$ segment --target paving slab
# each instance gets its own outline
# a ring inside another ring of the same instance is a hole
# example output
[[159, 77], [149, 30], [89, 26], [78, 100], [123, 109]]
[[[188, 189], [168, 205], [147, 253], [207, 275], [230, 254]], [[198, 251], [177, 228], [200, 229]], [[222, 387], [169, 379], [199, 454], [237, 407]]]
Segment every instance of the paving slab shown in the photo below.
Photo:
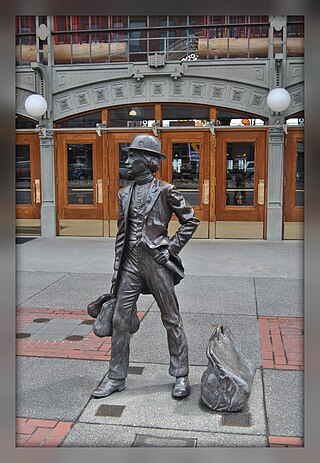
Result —
[[68, 319], [70, 320], [60, 319], [53, 319], [48, 322], [41, 328], [37, 332], [37, 334], [45, 335], [48, 334], [62, 334], [67, 335], [69, 334], [81, 324], [81, 320], [76, 320]]
[[[144, 427], [172, 430], [211, 432], [252, 435], [264, 435], [266, 430], [265, 416], [263, 402], [261, 374], [260, 370], [256, 371], [254, 382], [249, 400], [242, 413], [251, 415], [251, 426], [226, 426], [221, 423], [222, 414], [210, 410], [200, 402], [200, 383], [203, 369], [199, 367], [192, 367], [189, 374], [191, 394], [183, 400], [174, 400], [171, 395], [174, 379], [168, 375], [167, 368], [162, 365], [140, 364], [144, 369], [142, 375], [129, 375], [127, 379], [127, 386], [125, 390], [113, 394], [107, 398], [97, 399], [92, 398], [79, 418], [79, 422]], [[121, 416], [102, 416], [96, 413], [102, 405], [124, 407]]]
[[[182, 249], [181, 254], [187, 275], [205, 275], [255, 277], [253, 276], [287, 277], [290, 269], [290, 277], [300, 278], [303, 259], [303, 241], [295, 241], [269, 242], [262, 240], [226, 240], [222, 239], [210, 240], [193, 239]], [[39, 238], [21, 246], [17, 246], [17, 270], [25, 270], [82, 273], [113, 273], [113, 267], [115, 238], [85, 237], [56, 237], [54, 238]], [[290, 254], [290, 262], [288, 258]]]
[[[176, 287], [176, 292], [178, 299], [181, 313], [186, 312], [224, 314], [239, 314], [256, 315], [256, 304], [253, 278], [204, 276], [192, 275], [194, 276], [186, 276]], [[159, 310], [155, 303], [151, 310]]]
[[[257, 367], [261, 366], [261, 354], [260, 347], [259, 328], [256, 316], [236, 315], [226, 315], [182, 313], [182, 319], [188, 342], [189, 352], [189, 363], [192, 365], [207, 365], [206, 349], [215, 324], [221, 323], [229, 327], [239, 345], [247, 356]], [[169, 355], [168, 351], [166, 331], [162, 324], [160, 316], [160, 311], [156, 312], [150, 311], [143, 320], [137, 333], [132, 336], [130, 347], [131, 352], [130, 357], [131, 361], [136, 361], [165, 364], [169, 365]]]
[[303, 419], [304, 415], [304, 371], [274, 370], [265, 369], [263, 373], [266, 406], [269, 431], [269, 435], [280, 436], [304, 437], [304, 423]]
[[303, 279], [291, 278], [284, 279], [272, 278], [255, 278], [255, 282], [257, 302], [258, 311], [259, 315], [281, 316], [298, 317], [304, 317], [304, 283]]
[[107, 362], [65, 359], [26, 357], [18, 357], [16, 365], [16, 415], [22, 417], [74, 421], [80, 413], [91, 396], [91, 392], [101, 380], [107, 370]]
[[[141, 445], [143, 447], [185, 447], [190, 446], [194, 440], [196, 447], [267, 447], [267, 440], [265, 436], [260, 436], [240, 434], [229, 434], [192, 431], [185, 431], [165, 430], [150, 428], [96, 424], [76, 423], [69, 433], [61, 447], [129, 447]], [[145, 444], [138, 444], [138, 439]]]
[[[30, 298], [22, 305], [26, 307], [45, 308], [86, 309], [88, 304], [102, 294], [109, 292], [111, 285], [112, 274], [106, 274], [88, 273], [84, 274], [76, 273], [71, 274], [67, 274], [64, 278], [38, 293], [33, 297]], [[149, 309], [154, 300], [151, 296], [146, 295], [139, 297], [138, 310], [145, 311]], [[41, 280], [42, 276], [41, 272], [37, 272], [38, 279]], [[26, 273], [35, 273], [33, 272], [23, 272]]]
[[17, 271], [16, 276], [16, 305], [25, 305], [30, 298], [36, 295], [47, 288], [51, 285], [67, 276], [66, 272], [44, 272], [32, 271]]

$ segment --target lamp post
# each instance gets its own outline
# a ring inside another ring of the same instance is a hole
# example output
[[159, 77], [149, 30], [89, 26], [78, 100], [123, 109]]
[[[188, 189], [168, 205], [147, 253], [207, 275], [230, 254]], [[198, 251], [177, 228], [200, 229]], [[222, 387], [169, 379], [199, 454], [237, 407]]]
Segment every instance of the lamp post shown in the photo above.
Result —
[[48, 128], [47, 126], [52, 124], [48, 117], [48, 104], [45, 98], [39, 94], [31, 94], [25, 101], [25, 108], [29, 115], [39, 120], [41, 118], [46, 114], [45, 119], [41, 125], [40, 120], [37, 127], [39, 131], [40, 145], [41, 171], [41, 237], [52, 237], [56, 236], [56, 223], [54, 173], [54, 161], [53, 138], [53, 131]]
[[290, 106], [291, 98], [289, 93], [285, 88], [276, 87], [270, 91], [267, 97], [267, 105], [273, 113], [272, 115], [276, 125], [277, 126], [269, 128], [268, 164], [268, 187], [267, 210], [267, 240], [282, 241], [283, 209], [283, 174], [284, 152], [284, 133], [287, 133], [286, 125], [280, 125], [281, 114]]

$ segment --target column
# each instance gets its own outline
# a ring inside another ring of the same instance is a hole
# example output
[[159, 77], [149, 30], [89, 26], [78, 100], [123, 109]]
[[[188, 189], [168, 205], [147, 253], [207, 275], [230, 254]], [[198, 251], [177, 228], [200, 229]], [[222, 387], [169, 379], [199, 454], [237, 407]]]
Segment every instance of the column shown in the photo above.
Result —
[[55, 193], [54, 157], [53, 131], [45, 127], [41, 127], [39, 135], [40, 139], [40, 149], [41, 171], [41, 195], [42, 199], [41, 212], [41, 236], [47, 238], [56, 237], [56, 216]]
[[283, 208], [283, 171], [284, 149], [284, 134], [282, 126], [269, 129], [268, 163], [268, 188], [267, 211], [267, 240], [278, 241], [282, 240]]

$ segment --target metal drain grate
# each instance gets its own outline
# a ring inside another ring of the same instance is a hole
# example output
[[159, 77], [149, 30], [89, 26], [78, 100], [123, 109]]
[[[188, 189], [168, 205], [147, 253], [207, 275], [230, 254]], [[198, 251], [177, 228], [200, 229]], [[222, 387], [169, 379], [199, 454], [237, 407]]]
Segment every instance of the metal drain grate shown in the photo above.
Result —
[[45, 323], [51, 320], [47, 318], [37, 318], [33, 320], [33, 322], [38, 323]]
[[95, 416], [108, 417], [119, 417], [123, 414], [122, 413], [125, 408], [125, 406], [113, 405], [100, 405], [95, 414]]
[[144, 368], [145, 367], [133, 366], [129, 366], [128, 368], [128, 372], [129, 374], [142, 375]]
[[71, 336], [67, 336], [65, 339], [65, 340], [72, 341], [79, 341], [84, 339], [84, 336], [78, 335], [69, 335]]
[[221, 425], [224, 426], [249, 427], [251, 426], [251, 414], [249, 413], [227, 413], [222, 415], [221, 420]]
[[18, 339], [23, 338], [27, 338], [31, 336], [31, 334], [29, 333], [16, 333], [16, 338]]
[[136, 434], [136, 436], [132, 447], [197, 447], [197, 439], [191, 438], [180, 438], [164, 437], [154, 436], [150, 435]]

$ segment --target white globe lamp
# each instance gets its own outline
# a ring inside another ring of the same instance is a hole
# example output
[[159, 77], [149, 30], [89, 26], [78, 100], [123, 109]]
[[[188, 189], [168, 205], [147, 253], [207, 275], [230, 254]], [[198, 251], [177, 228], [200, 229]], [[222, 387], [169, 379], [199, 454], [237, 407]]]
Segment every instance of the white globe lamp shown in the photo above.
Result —
[[41, 117], [47, 110], [47, 102], [44, 97], [39, 94], [33, 94], [29, 96], [28, 96], [26, 100], [25, 101], [25, 108], [28, 113], [29, 114], [34, 117]]
[[290, 94], [287, 90], [283, 88], [277, 87], [270, 91], [267, 97], [267, 104], [270, 109], [276, 113], [280, 113], [284, 111], [289, 107], [291, 100]]

